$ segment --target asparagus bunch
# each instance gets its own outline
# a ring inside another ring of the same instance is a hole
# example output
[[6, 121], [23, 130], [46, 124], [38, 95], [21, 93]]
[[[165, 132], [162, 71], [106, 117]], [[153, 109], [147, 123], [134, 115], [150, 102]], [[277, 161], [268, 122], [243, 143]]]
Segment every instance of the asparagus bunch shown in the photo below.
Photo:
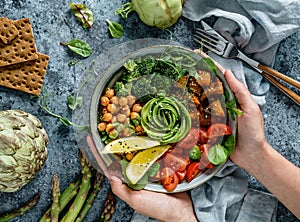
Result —
[[27, 202], [24, 205], [17, 209], [10, 212], [5, 213], [1, 215], [0, 216], [0, 222], [5, 222], [10, 220], [14, 218], [22, 215], [27, 211], [37, 204], [40, 198], [41, 193], [37, 193]]
[[100, 222], [106, 222], [110, 221], [115, 210], [116, 204], [116, 199], [112, 191], [110, 189], [109, 193], [108, 193], [105, 201], [103, 210], [100, 217]]
[[[81, 165], [81, 178], [74, 182], [70, 184], [68, 188], [59, 196], [59, 202], [57, 196], [57, 192], [53, 192], [53, 186], [52, 189], [52, 199], [53, 199], [51, 208], [49, 208], [40, 220], [40, 222], [47, 222], [58, 221], [58, 218], [63, 218], [59, 221], [64, 222], [72, 222], [76, 220], [76, 222], [84, 221], [83, 220], [92, 206], [99, 191], [101, 190], [104, 179], [104, 177], [101, 173], [96, 171], [91, 167], [86, 159], [83, 154], [79, 151], [79, 158]], [[62, 211], [64, 210], [66, 206], [69, 206], [65, 215], [62, 215]], [[57, 178], [54, 175], [53, 178]], [[54, 200], [56, 202], [54, 205]]]

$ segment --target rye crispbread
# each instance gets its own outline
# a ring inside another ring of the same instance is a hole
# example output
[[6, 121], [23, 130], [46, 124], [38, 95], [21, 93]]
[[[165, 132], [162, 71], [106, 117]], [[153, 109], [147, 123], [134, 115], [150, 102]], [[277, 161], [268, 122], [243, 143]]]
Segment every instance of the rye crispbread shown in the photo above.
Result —
[[31, 24], [30, 23], [30, 19], [28, 18], [18, 20], [14, 21], [14, 26], [17, 28], [18, 32], [18, 36], [13, 39], [9, 44], [0, 43], [0, 67], [11, 65], [23, 62], [34, 60], [38, 58], [34, 37]]
[[8, 18], [4, 17], [2, 18], [0, 18], [0, 38], [4, 44], [8, 44], [9, 43], [18, 36], [19, 31], [18, 30], [15, 26], [13, 20], [9, 20]]
[[36, 60], [21, 63], [3, 67], [0, 67], [0, 85], [3, 86], [21, 91], [29, 93], [35, 95], [40, 95], [43, 82], [49, 60], [49, 56], [41, 53], [37, 53], [38, 57]]

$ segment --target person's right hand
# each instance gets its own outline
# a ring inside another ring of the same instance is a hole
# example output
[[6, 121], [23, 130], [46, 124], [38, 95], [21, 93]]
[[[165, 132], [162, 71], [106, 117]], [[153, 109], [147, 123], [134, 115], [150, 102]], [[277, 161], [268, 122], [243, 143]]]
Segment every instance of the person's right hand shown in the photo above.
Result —
[[265, 138], [264, 130], [264, 126], [261, 112], [259, 106], [256, 104], [247, 88], [236, 78], [230, 70], [226, 70], [224, 74], [229, 86], [237, 99], [243, 112], [244, 113], [238, 116], [238, 126], [237, 143], [235, 148], [233, 152], [230, 157], [232, 161], [241, 167], [246, 169], [248, 161], [255, 161], [261, 154], [266, 148], [268, 144]]

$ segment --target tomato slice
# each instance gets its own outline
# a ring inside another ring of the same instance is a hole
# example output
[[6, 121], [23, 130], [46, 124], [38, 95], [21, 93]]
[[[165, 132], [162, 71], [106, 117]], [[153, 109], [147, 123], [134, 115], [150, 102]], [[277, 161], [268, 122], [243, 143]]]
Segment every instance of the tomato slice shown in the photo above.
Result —
[[203, 127], [200, 127], [199, 129], [199, 133], [198, 142], [201, 144], [205, 144], [207, 143], [209, 138], [208, 139], [207, 129]]
[[195, 145], [196, 145], [198, 140], [199, 134], [198, 130], [194, 128], [191, 128], [191, 129], [187, 136], [182, 140], [177, 143], [177, 146], [180, 148], [184, 148], [189, 149], [193, 147]]
[[187, 173], [186, 178], [188, 182], [191, 182], [201, 171], [200, 167], [198, 166], [200, 166], [200, 162], [194, 162], [190, 164], [187, 169]]
[[200, 146], [200, 150], [202, 151], [200, 159], [199, 169], [201, 170], [207, 168], [212, 168], [215, 166], [209, 161], [208, 156], [208, 145], [206, 144], [204, 144]]
[[232, 134], [232, 130], [231, 129], [228, 125], [220, 123], [215, 123], [217, 124], [212, 124], [208, 129], [207, 131], [208, 137], [209, 138], [213, 137], [217, 137], [225, 135], [229, 135]]
[[176, 174], [179, 180], [179, 182], [181, 182], [185, 179], [187, 172], [186, 168], [184, 171], [180, 172], [181, 171], [176, 171]]
[[189, 163], [189, 158], [184, 158], [177, 154], [168, 153], [165, 157], [163, 161], [164, 161], [164, 166], [172, 168], [174, 171], [178, 171], [180, 172], [184, 171]]
[[179, 182], [179, 179], [175, 172], [172, 168], [168, 167], [164, 167], [161, 171], [160, 176], [161, 178], [161, 182], [163, 186], [166, 190], [170, 192], [174, 190], [177, 186]]

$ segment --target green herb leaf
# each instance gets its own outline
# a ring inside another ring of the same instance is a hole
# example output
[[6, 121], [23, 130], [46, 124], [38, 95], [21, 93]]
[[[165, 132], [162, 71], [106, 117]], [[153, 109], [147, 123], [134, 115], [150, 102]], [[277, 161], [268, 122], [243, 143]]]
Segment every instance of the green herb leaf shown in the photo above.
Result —
[[80, 60], [76, 60], [75, 62], [75, 60], [71, 60], [70, 62], [69, 60], [68, 66], [70, 67], [78, 63], [79, 61], [80, 63]]
[[209, 161], [215, 165], [218, 165], [225, 162], [227, 160], [228, 154], [228, 153], [225, 147], [219, 144], [216, 144], [209, 149], [208, 153], [208, 157]]
[[108, 24], [108, 28], [112, 37], [115, 38], [121, 38], [123, 36], [124, 32], [124, 30], [121, 24], [115, 22], [109, 21], [111, 20], [106, 19], [106, 21]]
[[157, 162], [154, 162], [147, 172], [148, 176], [153, 177], [158, 173], [160, 166], [161, 165]]
[[224, 143], [224, 145], [228, 152], [228, 156], [231, 154], [235, 147], [236, 140], [234, 135], [229, 135], [231, 136], [228, 136]]
[[92, 11], [90, 8], [83, 4], [77, 4], [69, 3], [69, 7], [72, 12], [82, 24], [83, 28], [92, 28], [92, 26], [94, 22], [94, 16]]
[[239, 110], [236, 106], [237, 100], [238, 99], [234, 98], [231, 100], [226, 102], [226, 107], [231, 118], [234, 120], [237, 118], [235, 117], [241, 115], [245, 112]]
[[74, 98], [75, 97], [71, 95], [70, 94], [67, 98], [68, 107], [72, 110], [74, 110], [78, 107], [81, 107], [83, 102], [83, 98], [79, 96], [77, 96]]
[[81, 40], [75, 38], [70, 41], [66, 43], [65, 42], [61, 42], [60, 44], [65, 45], [71, 50], [77, 54], [81, 56], [86, 58], [90, 56], [92, 54], [92, 50], [91, 46], [87, 43]]

